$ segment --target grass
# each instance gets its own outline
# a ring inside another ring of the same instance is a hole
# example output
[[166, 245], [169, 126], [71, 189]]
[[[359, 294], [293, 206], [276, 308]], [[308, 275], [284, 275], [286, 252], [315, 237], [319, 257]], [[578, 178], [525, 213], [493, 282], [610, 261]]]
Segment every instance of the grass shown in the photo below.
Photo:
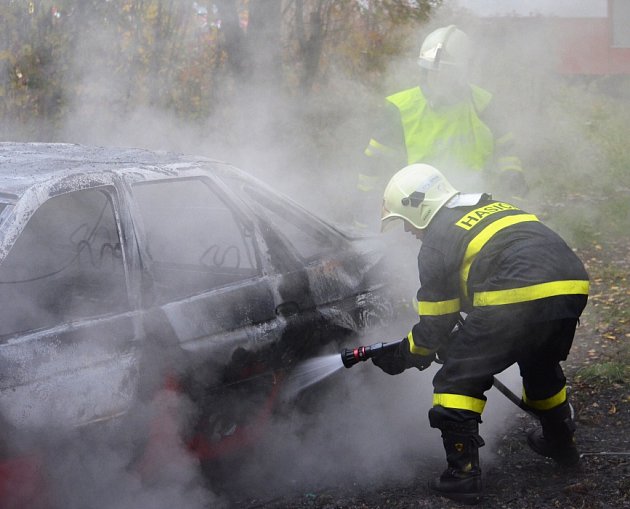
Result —
[[626, 360], [618, 361], [607, 361], [590, 365], [580, 369], [576, 374], [576, 379], [580, 382], [588, 383], [592, 385], [607, 384], [613, 384], [613, 383], [626, 385], [629, 381], [630, 377], [630, 367], [627, 362], [628, 356], [626, 352]]
[[[533, 174], [549, 217], [544, 219], [576, 248], [588, 267], [591, 280], [591, 294], [585, 316], [592, 327], [594, 347], [601, 342], [609, 346], [599, 360], [583, 367], [575, 374], [578, 380], [594, 385], [619, 384], [628, 385], [630, 381], [630, 242], [630, 151], [627, 144], [630, 139], [630, 95], [621, 96], [579, 85], [565, 87], [553, 97], [547, 120], [549, 127], [542, 148], [531, 161]], [[622, 87], [625, 91], [630, 81], [625, 81]]]
[[630, 97], [621, 97], [580, 85], [568, 85], [558, 88], [558, 92], [548, 99], [547, 112], [540, 115], [540, 132], [532, 134], [537, 138], [536, 150], [524, 159], [526, 170], [530, 171], [535, 190], [551, 210], [553, 225], [578, 247], [583, 247], [596, 236], [603, 241], [627, 236], [630, 226], [630, 153], [627, 140], [630, 140]]

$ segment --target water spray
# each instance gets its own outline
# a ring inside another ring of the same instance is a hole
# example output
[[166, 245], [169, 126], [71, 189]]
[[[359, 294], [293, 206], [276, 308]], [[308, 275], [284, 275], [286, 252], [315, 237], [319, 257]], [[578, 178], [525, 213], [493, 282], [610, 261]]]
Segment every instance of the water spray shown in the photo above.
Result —
[[349, 368], [356, 364], [392, 351], [397, 349], [402, 340], [389, 343], [377, 343], [370, 346], [362, 346], [351, 349], [344, 349], [341, 353], [341, 357], [338, 353], [309, 359], [299, 364], [287, 379], [283, 394], [285, 398], [291, 399], [304, 389], [330, 376], [343, 367]]

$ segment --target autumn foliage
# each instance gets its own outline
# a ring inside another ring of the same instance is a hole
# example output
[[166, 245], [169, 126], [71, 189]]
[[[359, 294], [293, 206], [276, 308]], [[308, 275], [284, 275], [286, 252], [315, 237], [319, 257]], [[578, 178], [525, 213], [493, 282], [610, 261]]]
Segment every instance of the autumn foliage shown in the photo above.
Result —
[[165, 110], [187, 121], [201, 120], [213, 115], [219, 108], [253, 87], [281, 90], [289, 94], [311, 94], [330, 78], [331, 69], [342, 70], [347, 76], [378, 85], [375, 74], [392, 54], [406, 50], [406, 29], [425, 21], [434, 1], [411, 2], [403, 0], [225, 0], [195, 2], [184, 0], [9, 0], [0, 5], [0, 97], [5, 129], [18, 125], [29, 126], [42, 137], [54, 138], [54, 128], [70, 113], [77, 103], [106, 102], [108, 109], [123, 114], [140, 105]]

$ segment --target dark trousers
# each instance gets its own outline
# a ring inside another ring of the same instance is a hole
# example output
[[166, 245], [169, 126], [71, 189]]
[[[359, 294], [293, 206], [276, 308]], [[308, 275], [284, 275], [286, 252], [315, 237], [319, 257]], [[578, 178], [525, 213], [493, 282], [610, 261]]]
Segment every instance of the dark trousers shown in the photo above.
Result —
[[[518, 362], [526, 395], [531, 400], [544, 400], [558, 394], [567, 382], [559, 362], [566, 359], [572, 344], [578, 319], [572, 318], [533, 323], [519, 323], [518, 317], [500, 316], [491, 308], [474, 310], [467, 317], [461, 329], [450, 339], [444, 364], [433, 379], [434, 393], [454, 394], [468, 396], [485, 401], [484, 393], [492, 386], [493, 376]], [[464, 415], [456, 409], [452, 409], [454, 420], [461, 420]]]

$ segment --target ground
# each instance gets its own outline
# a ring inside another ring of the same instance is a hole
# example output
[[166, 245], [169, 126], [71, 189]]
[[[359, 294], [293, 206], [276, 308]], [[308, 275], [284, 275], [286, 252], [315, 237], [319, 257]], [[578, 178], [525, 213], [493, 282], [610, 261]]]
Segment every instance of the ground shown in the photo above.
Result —
[[[581, 463], [576, 470], [564, 471], [528, 450], [523, 436], [537, 424], [530, 416], [517, 410], [508, 424], [506, 432], [494, 446], [497, 460], [484, 469], [485, 498], [480, 507], [520, 509], [539, 508], [611, 509], [630, 508], [630, 414], [630, 386], [628, 369], [630, 328], [630, 290], [627, 283], [630, 261], [630, 245], [620, 241], [604, 247], [594, 244], [578, 252], [588, 268], [592, 281], [589, 304], [582, 319], [570, 358], [565, 364], [578, 426], [577, 437], [582, 455]], [[293, 490], [289, 489], [280, 497], [232, 496], [233, 506], [254, 509], [325, 508], [444, 508], [459, 507], [456, 503], [432, 495], [426, 487], [428, 479], [440, 472], [424, 468], [410, 481], [373, 484], [371, 488], [356, 482], [320, 483], [314, 478], [312, 485]]]

